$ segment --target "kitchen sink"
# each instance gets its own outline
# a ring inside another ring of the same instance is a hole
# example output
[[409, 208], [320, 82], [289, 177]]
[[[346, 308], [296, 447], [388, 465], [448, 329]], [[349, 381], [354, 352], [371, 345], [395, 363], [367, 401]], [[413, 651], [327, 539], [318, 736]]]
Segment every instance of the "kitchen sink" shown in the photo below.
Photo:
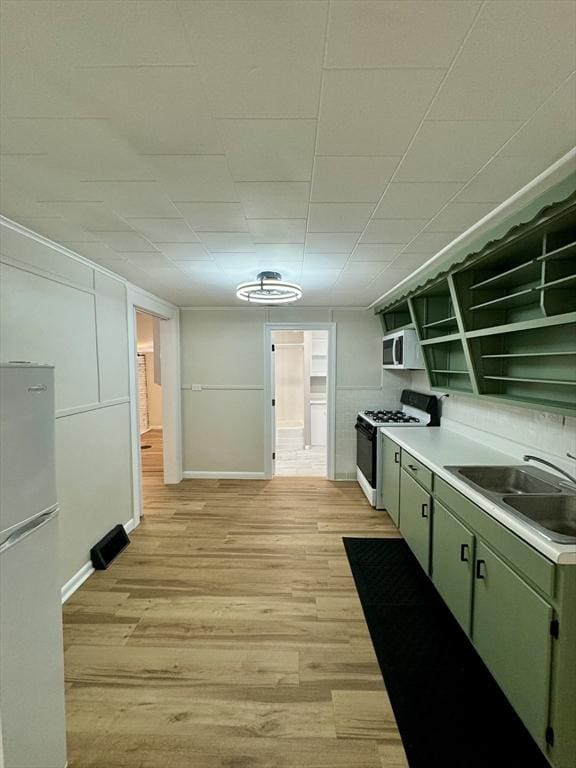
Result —
[[544, 530], [545, 534], [554, 541], [564, 543], [576, 543], [576, 493], [572, 494], [548, 495], [525, 495], [503, 496], [502, 502], [516, 511], [529, 522]]
[[572, 490], [560, 477], [535, 467], [505, 466], [446, 466], [446, 470], [505, 511], [519, 519], [550, 540], [561, 544], [576, 544], [576, 490]]
[[561, 493], [561, 489], [554, 484], [537, 476], [538, 470], [528, 470], [521, 466], [467, 466], [461, 467], [448, 468], [456, 474], [461, 476], [480, 488], [495, 494], [504, 495], [518, 494]]

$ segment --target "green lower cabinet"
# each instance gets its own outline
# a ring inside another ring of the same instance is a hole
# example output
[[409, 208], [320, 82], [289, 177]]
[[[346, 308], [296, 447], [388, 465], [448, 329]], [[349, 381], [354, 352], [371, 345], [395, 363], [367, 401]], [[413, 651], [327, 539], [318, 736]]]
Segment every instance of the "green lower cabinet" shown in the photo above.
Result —
[[488, 547], [481, 541], [476, 542], [476, 552], [472, 639], [476, 649], [494, 676], [512, 705], [538, 744], [545, 750], [548, 719], [550, 680], [551, 643], [550, 624], [553, 617], [553, 609]]
[[472, 598], [475, 548], [475, 538], [471, 531], [458, 520], [439, 502], [435, 500], [432, 545], [432, 580], [438, 591], [465, 632], [470, 635], [471, 625]]
[[381, 443], [380, 447], [382, 479], [381, 488], [382, 486], [381, 497], [378, 506], [386, 510], [397, 527], [399, 525], [400, 509], [400, 447], [388, 437], [384, 435], [380, 435]]
[[400, 529], [410, 548], [427, 574], [430, 568], [430, 547], [431, 535], [432, 501], [429, 492], [408, 474], [403, 468], [400, 475]]

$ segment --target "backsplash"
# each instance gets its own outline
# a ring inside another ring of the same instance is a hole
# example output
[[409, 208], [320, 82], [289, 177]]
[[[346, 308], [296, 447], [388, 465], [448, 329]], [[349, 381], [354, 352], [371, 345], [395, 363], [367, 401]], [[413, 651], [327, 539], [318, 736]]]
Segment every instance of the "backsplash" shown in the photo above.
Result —
[[[442, 417], [450, 420], [460, 427], [468, 426], [531, 450], [540, 454], [544, 453], [560, 458], [565, 464], [567, 451], [576, 456], [576, 418], [521, 407], [505, 406], [486, 402], [476, 398], [451, 393], [449, 398], [442, 401]], [[413, 371], [412, 376], [411, 387], [416, 390], [426, 392], [430, 391], [425, 371]]]

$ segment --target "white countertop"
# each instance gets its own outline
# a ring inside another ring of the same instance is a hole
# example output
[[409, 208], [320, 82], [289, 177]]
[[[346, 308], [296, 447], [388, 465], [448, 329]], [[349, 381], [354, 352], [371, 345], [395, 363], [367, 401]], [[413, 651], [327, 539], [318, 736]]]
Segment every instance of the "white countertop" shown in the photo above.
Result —
[[551, 541], [536, 530], [486, 497], [446, 470], [445, 466], [482, 465], [518, 465], [523, 464], [516, 457], [466, 437], [459, 433], [444, 427], [432, 427], [413, 429], [403, 429], [393, 426], [380, 428], [381, 432], [387, 436], [427, 466], [436, 474], [517, 535], [553, 562], [564, 564], [576, 564], [576, 545], [562, 544]]

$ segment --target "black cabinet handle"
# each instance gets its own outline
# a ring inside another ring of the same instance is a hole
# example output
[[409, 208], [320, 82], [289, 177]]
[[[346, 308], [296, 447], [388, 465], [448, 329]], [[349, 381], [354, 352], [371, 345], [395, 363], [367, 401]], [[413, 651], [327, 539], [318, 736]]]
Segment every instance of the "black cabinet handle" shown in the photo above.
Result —
[[413, 471], [418, 471], [418, 467], [414, 465], [408, 465], [409, 469]]
[[397, 464], [401, 463], [400, 462], [400, 454], [398, 450], [394, 455], [394, 462]]
[[461, 544], [460, 551], [460, 558], [461, 562], [469, 562], [469, 545], [464, 543], [465, 544]]
[[422, 503], [421, 514], [422, 518], [428, 518], [428, 504], [424, 503], [423, 505]]
[[483, 573], [483, 566], [485, 566], [485, 560], [481, 559], [479, 559], [476, 563], [476, 578], [479, 579], [485, 579], [485, 573]]

